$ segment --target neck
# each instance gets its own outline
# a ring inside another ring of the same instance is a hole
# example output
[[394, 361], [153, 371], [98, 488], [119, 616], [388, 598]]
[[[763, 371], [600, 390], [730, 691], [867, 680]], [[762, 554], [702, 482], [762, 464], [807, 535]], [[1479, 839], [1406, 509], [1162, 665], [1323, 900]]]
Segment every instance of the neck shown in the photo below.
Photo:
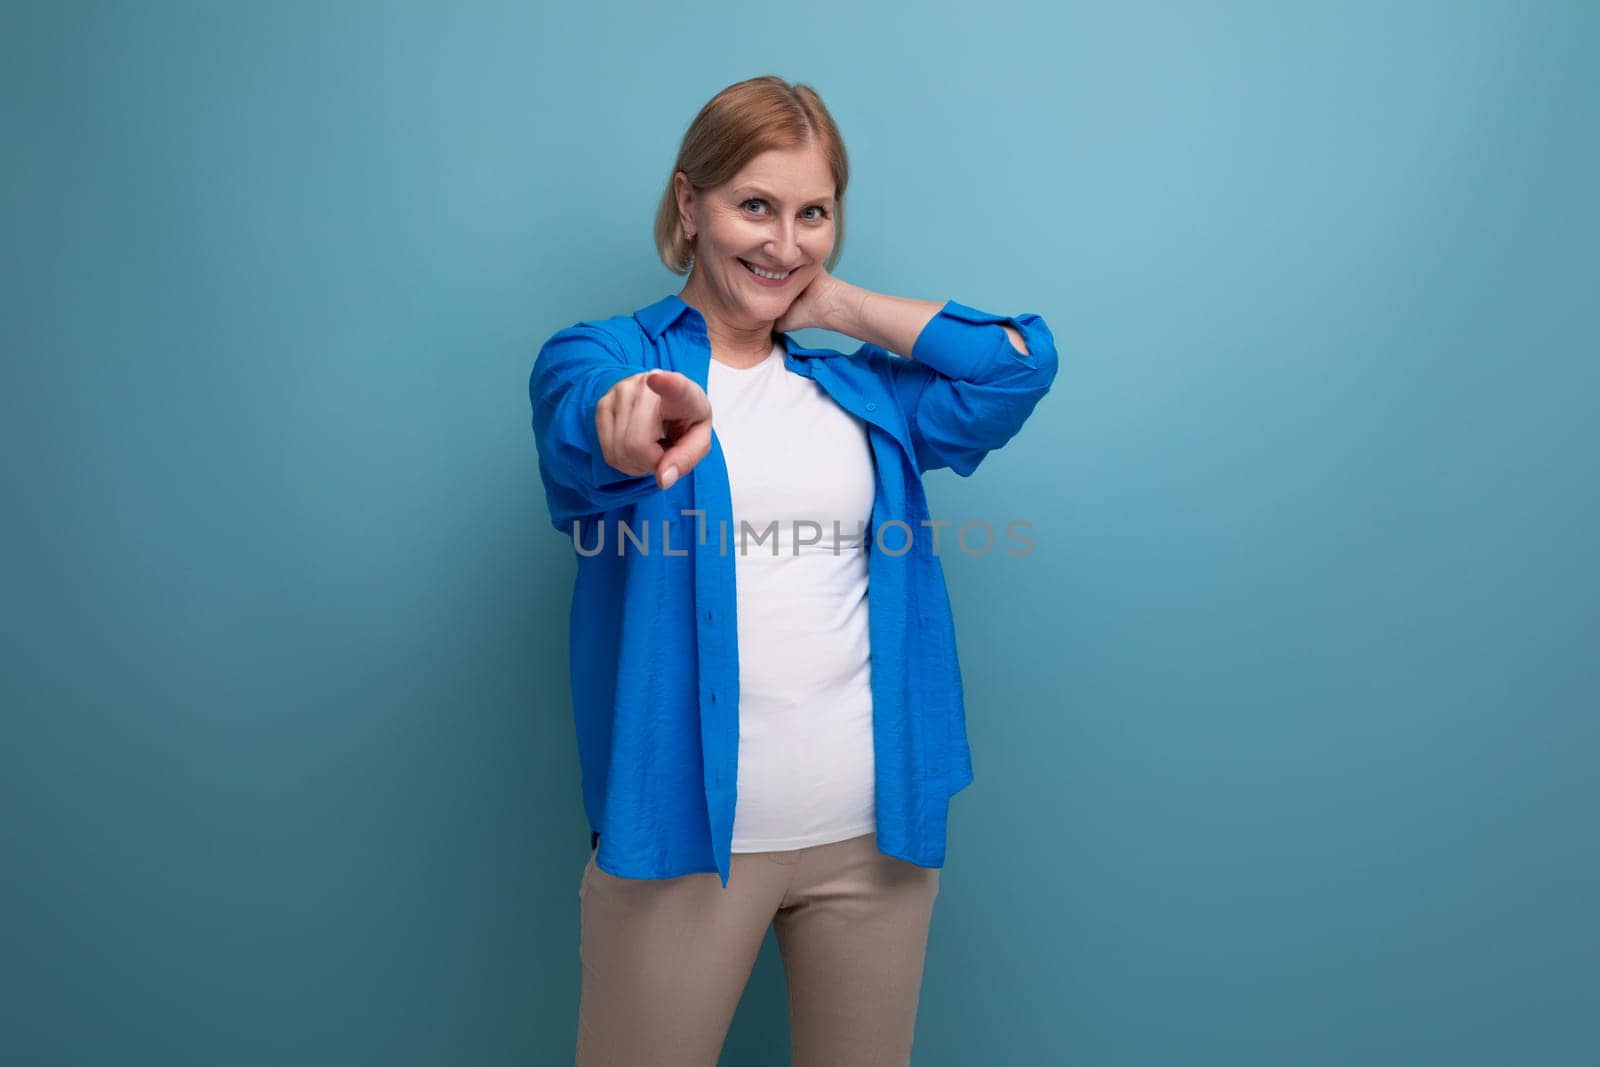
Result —
[[694, 274], [677, 296], [700, 313], [706, 322], [708, 337], [715, 357], [731, 366], [748, 367], [759, 363], [770, 354], [776, 339], [773, 330], [774, 320], [752, 321], [727, 314], [720, 303], [711, 297], [697, 282], [698, 274]]

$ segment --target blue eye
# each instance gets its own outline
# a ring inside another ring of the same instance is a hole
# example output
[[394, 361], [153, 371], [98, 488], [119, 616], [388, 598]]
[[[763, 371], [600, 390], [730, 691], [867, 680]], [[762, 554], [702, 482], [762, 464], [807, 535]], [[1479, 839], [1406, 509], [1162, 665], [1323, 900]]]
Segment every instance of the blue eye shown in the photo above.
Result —
[[[820, 221], [825, 218], [829, 217], [827, 210], [819, 205], [812, 205], [804, 210], [819, 212], [818, 214], [812, 217], [812, 221]], [[741, 207], [747, 208], [751, 204], [760, 204], [765, 205], [766, 201], [762, 198], [749, 198], [741, 203]]]

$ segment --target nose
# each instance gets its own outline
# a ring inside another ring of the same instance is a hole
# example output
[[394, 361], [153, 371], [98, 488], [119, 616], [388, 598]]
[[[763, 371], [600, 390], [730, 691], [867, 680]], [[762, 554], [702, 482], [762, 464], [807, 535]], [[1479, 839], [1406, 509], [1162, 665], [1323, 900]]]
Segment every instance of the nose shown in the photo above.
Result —
[[781, 223], [776, 237], [768, 241], [763, 251], [772, 262], [788, 267], [792, 266], [799, 260], [799, 246], [797, 238], [796, 223], [791, 219]]

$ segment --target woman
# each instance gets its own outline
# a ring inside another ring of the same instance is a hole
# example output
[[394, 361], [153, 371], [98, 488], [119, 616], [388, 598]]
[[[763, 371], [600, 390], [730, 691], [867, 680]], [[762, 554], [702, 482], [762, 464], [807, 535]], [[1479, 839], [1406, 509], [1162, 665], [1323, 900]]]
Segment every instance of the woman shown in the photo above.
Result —
[[[831, 275], [842, 247], [848, 157], [830, 114], [811, 88], [764, 76], [729, 86], [705, 105], [685, 135], [654, 225], [657, 248], [669, 269], [689, 277], [681, 291], [627, 316], [576, 323], [543, 345], [530, 379], [533, 426], [553, 525], [574, 537], [579, 563], [571, 620], [571, 679], [592, 853], [580, 882], [582, 976], [578, 1064], [714, 1065], [768, 926], [774, 924], [789, 984], [792, 1056], [797, 1067], [909, 1063], [931, 909], [939, 888], [949, 798], [972, 780], [953, 624], [920, 475], [945, 466], [965, 476], [1019, 430], [1057, 371], [1053, 338], [1042, 319], [872, 293]], [[853, 355], [798, 345], [790, 330], [824, 327], [865, 342]]]

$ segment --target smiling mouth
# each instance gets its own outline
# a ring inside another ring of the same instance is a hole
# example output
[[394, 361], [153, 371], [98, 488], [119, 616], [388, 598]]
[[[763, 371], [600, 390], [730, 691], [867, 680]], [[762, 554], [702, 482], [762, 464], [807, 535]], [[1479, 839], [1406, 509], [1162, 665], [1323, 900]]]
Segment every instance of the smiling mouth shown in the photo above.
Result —
[[762, 279], [775, 282], [786, 280], [793, 272], [792, 270], [779, 273], [766, 270], [755, 266], [741, 258], [739, 260], [746, 268], [751, 273]]

